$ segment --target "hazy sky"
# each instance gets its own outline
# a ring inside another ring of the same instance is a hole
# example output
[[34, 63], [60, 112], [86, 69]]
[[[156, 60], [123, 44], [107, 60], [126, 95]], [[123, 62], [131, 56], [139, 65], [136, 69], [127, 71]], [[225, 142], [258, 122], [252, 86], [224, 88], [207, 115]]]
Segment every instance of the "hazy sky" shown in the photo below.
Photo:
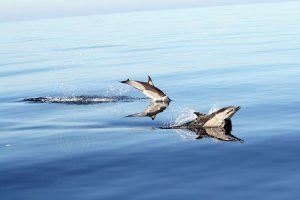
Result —
[[285, 0], [0, 0], [0, 21], [5, 21], [22, 20], [59, 17], [85, 15], [119, 12], [123, 12], [145, 10], [161, 9], [180, 8], [202, 6], [208, 6], [232, 4], [255, 3], [261, 2], [282, 1]]

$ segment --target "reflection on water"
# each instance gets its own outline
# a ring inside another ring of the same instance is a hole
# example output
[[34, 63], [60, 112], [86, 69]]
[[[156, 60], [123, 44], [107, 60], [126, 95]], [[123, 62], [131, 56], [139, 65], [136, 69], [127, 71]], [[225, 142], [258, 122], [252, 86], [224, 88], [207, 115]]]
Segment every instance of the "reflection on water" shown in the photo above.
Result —
[[241, 139], [231, 134], [231, 131], [227, 130], [224, 128], [205, 128], [201, 130], [197, 130], [197, 135], [200, 135], [195, 139], [201, 139], [205, 137], [208, 137], [216, 139], [222, 141], [241, 141], [239, 142], [244, 143], [244, 140]]
[[150, 104], [143, 112], [132, 114], [125, 117], [150, 117], [153, 121], [157, 115], [158, 114], [162, 112], [169, 106], [170, 102], [169, 101], [165, 102], [150, 102]]
[[187, 130], [189, 130], [195, 132], [197, 135], [196, 139], [209, 138], [211, 138], [222, 141], [232, 141], [230, 142], [236, 141], [240, 141], [242, 144], [245, 141], [231, 134], [232, 129], [232, 125], [230, 120], [228, 120], [225, 126], [226, 127], [204, 128], [197, 128], [199, 129], [193, 128]]

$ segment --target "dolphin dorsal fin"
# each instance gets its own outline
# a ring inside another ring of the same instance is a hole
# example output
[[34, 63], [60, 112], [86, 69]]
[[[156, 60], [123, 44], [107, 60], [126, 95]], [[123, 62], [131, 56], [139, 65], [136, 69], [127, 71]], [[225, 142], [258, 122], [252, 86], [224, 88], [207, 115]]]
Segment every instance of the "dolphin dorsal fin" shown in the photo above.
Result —
[[152, 85], [153, 87], [154, 85], [150, 76], [148, 74], [148, 84]]
[[197, 115], [197, 117], [202, 117], [206, 116], [206, 115], [199, 112], [194, 112], [195, 115]]

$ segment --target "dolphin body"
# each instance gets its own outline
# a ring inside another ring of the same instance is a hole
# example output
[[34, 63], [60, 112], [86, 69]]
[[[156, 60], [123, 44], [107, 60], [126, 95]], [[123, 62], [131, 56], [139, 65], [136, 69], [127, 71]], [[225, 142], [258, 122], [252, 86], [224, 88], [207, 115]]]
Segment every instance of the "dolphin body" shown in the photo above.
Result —
[[241, 108], [238, 106], [230, 106], [221, 109], [208, 115], [197, 112], [193, 113], [198, 117], [196, 119], [185, 123], [181, 125], [168, 127], [160, 127], [163, 129], [178, 129], [191, 131], [197, 134], [196, 140], [197, 139], [208, 138], [212, 138], [223, 141], [240, 141], [241, 143], [245, 142], [243, 140], [231, 134], [232, 126], [232, 124], [230, 118]]
[[132, 114], [125, 117], [149, 117], [153, 120], [155, 119], [156, 115], [162, 112], [168, 107], [170, 102], [151, 102], [151, 103], [143, 112]]
[[170, 127], [168, 128], [177, 129], [190, 129], [209, 128], [226, 128], [230, 122], [230, 126], [231, 124], [230, 118], [241, 108], [238, 106], [230, 106], [221, 109], [208, 115], [197, 112], [193, 113], [198, 117], [196, 119], [185, 123], [181, 125]]
[[139, 90], [148, 97], [152, 99], [153, 102], [170, 102], [171, 100], [166, 94], [156, 87], [154, 85], [150, 76], [148, 76], [148, 81], [146, 82], [137, 81], [128, 79], [124, 81], [119, 81], [122, 83], [124, 83], [134, 87], [135, 88]]

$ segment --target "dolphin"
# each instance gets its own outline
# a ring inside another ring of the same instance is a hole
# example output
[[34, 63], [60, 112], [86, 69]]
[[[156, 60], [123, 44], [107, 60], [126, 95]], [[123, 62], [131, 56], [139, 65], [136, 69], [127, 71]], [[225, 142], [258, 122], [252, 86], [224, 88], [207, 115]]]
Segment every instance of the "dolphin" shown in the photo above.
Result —
[[225, 107], [217, 111], [210, 114], [203, 114], [199, 112], [194, 112], [194, 113], [197, 117], [196, 119], [177, 126], [171, 127], [170, 128], [180, 129], [203, 128], [224, 128], [229, 123], [231, 124], [230, 118], [240, 109], [240, 106], [228, 106], [230, 107]]
[[149, 106], [142, 112], [133, 114], [126, 116], [127, 117], [149, 117], [153, 120], [154, 120], [157, 114], [162, 112], [168, 107], [170, 102], [151, 102]]
[[148, 97], [152, 99], [153, 102], [170, 102], [171, 100], [166, 94], [156, 87], [154, 85], [150, 76], [148, 76], [148, 81], [146, 82], [137, 81], [128, 79], [124, 81], [119, 81], [122, 83], [124, 83], [134, 87], [135, 88], [139, 90]]
[[185, 123], [180, 125], [168, 127], [161, 127], [161, 129], [178, 129], [191, 131], [199, 135], [195, 138], [197, 139], [208, 138], [206, 137], [212, 138], [223, 141], [239, 141], [243, 144], [245, 142], [241, 139], [231, 134], [232, 128], [231, 117], [241, 108], [238, 106], [230, 106], [221, 109], [208, 115], [197, 112], [193, 113], [198, 117], [196, 119]]

